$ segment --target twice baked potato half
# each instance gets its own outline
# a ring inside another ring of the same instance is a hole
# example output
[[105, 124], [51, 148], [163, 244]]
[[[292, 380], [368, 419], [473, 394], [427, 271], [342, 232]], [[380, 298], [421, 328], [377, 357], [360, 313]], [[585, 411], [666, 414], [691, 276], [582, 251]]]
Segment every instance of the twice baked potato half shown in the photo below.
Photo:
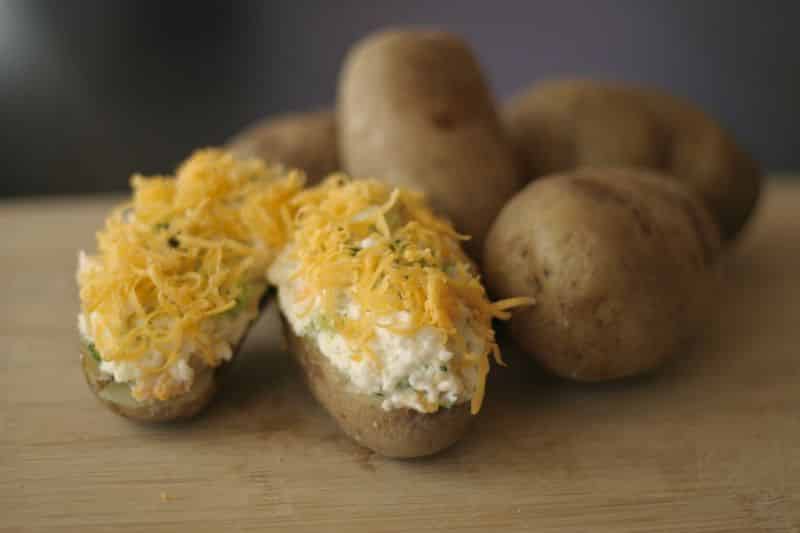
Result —
[[77, 279], [80, 290], [81, 311], [77, 320], [81, 339], [82, 369], [89, 387], [104, 404], [118, 414], [141, 421], [163, 421], [191, 417], [203, 409], [217, 391], [216, 371], [232, 360], [252, 323], [257, 319], [269, 293], [265, 272], [287, 239], [290, 215], [286, 212], [286, 201], [302, 187], [303, 177], [299, 172], [286, 174], [257, 160], [239, 160], [220, 150], [199, 151], [181, 165], [174, 177], [132, 178], [133, 200], [114, 210], [97, 236], [98, 250], [94, 256], [80, 252]]
[[492, 326], [492, 318], [509, 318], [509, 308], [530, 302], [522, 298], [490, 303], [472, 264], [460, 246], [461, 236], [427, 207], [421, 195], [373, 180], [354, 180], [335, 175], [316, 187], [298, 194], [292, 201], [297, 214], [293, 237], [269, 270], [268, 277], [276, 287], [289, 343], [313, 394], [352, 439], [386, 457], [410, 458], [433, 454], [455, 443], [463, 434], [482, 403], [490, 356], [500, 357]]

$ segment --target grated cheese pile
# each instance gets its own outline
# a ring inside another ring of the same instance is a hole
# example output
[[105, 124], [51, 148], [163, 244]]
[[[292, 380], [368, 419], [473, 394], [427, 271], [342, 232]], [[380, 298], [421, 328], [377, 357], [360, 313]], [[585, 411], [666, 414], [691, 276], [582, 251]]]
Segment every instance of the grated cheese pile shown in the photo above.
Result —
[[267, 288], [263, 273], [290, 235], [292, 218], [288, 200], [303, 187], [304, 176], [298, 171], [285, 173], [258, 160], [237, 160], [224, 151], [209, 149], [198, 151], [179, 167], [175, 176], [147, 178], [137, 175], [132, 178], [133, 200], [115, 209], [97, 235], [98, 255], [84, 257], [78, 275], [85, 333], [91, 349], [102, 362], [133, 362], [142, 376], [132, 387], [132, 394], [138, 401], [153, 398], [164, 400], [186, 391], [188, 385], [177, 386], [169, 370], [189, 353], [210, 368], [221, 364], [220, 352], [230, 354], [229, 345], [220, 351], [215, 325], [242, 302], [251, 283], [262, 292]]
[[[472, 264], [458, 242], [467, 238], [456, 233], [450, 224], [435, 216], [427, 206], [421, 194], [403, 189], [395, 189], [374, 180], [353, 181], [342, 175], [330, 177], [320, 185], [297, 194], [290, 202], [296, 211], [293, 244], [288, 250], [290, 258], [297, 266], [289, 278], [302, 281], [301, 290], [295, 295], [302, 314], [318, 310], [330, 317], [336, 317], [334, 327], [349, 343], [354, 361], [368, 358], [375, 366], [382, 363], [370, 347], [379, 327], [407, 337], [426, 327], [432, 327], [446, 335], [448, 345], [453, 345], [455, 355], [451, 365], [455, 372], [478, 371], [477, 385], [471, 396], [471, 411], [477, 413], [482, 403], [491, 353], [498, 364], [503, 364], [492, 326], [492, 318], [509, 319], [511, 308], [532, 303], [529, 298], [514, 298], [491, 303]], [[472, 353], [457, 327], [466, 310], [468, 324], [480, 340], [481, 353]], [[356, 315], [336, 312], [343, 294], [360, 310]], [[427, 406], [426, 411], [437, 411], [437, 406]]]

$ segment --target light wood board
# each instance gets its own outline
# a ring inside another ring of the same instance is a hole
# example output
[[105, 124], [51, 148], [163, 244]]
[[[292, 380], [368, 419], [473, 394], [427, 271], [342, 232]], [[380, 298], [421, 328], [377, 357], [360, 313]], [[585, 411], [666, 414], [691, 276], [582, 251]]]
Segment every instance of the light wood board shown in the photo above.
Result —
[[772, 183], [755, 222], [739, 247], [723, 260], [725, 285], [716, 319], [701, 342], [653, 377], [600, 386], [575, 385], [546, 377], [532, 364], [509, 352], [510, 368], [493, 370], [487, 402], [471, 433], [452, 450], [428, 460], [386, 461], [347, 441], [304, 390], [284, 352], [273, 307], [257, 326], [225, 388], [208, 412], [192, 423], [151, 428], [120, 419], [100, 406], [87, 389], [79, 369], [74, 273], [78, 248], [93, 249], [93, 237], [112, 201], [107, 197], [0, 202], [0, 347], [0, 531], [224, 531], [228, 530], [373, 531], [448, 530], [566, 532], [707, 532], [798, 531], [800, 527], [800, 185]]

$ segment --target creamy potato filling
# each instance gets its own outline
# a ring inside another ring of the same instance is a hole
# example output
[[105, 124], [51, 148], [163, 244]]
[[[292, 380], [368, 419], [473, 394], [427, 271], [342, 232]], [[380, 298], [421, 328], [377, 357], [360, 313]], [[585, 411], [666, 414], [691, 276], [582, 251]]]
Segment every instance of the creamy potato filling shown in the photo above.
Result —
[[[455, 356], [457, 348], [445, 332], [438, 328], [426, 326], [409, 335], [400, 334], [383, 327], [377, 327], [370, 344], [372, 354], [368, 356], [354, 349], [348, 339], [337, 330], [342, 318], [357, 319], [362, 311], [343, 291], [337, 298], [338, 304], [333, 314], [323, 312], [319, 305], [319, 297], [314, 299], [312, 312], [307, 312], [308, 301], [298, 301], [297, 294], [305, 292], [303, 279], [293, 277], [297, 266], [290, 258], [292, 251], [288, 250], [278, 258], [269, 271], [269, 281], [278, 287], [279, 304], [295, 335], [313, 338], [321, 353], [346, 376], [351, 391], [376, 397], [383, 409], [409, 408], [426, 413], [434, 412], [440, 408], [468, 402], [476, 391], [480, 377], [476, 367], [459, 365]], [[486, 345], [471, 326], [465, 306], [456, 323], [457, 332], [471, 353], [483, 353]], [[404, 327], [408, 319], [407, 313], [400, 312], [391, 317], [392, 326]]]

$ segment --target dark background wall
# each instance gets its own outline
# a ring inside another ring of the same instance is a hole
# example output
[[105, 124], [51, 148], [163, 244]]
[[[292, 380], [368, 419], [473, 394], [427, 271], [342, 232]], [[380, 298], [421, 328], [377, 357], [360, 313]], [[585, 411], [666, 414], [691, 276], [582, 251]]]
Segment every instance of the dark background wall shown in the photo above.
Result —
[[461, 34], [472, 43], [500, 99], [532, 81], [553, 76], [584, 75], [627, 80], [660, 86], [692, 99], [729, 127], [740, 141], [770, 170], [800, 170], [800, 138], [796, 125], [800, 117], [800, 1], [554, 1], [550, 2], [472, 1], [358, 1], [216, 2], [0, 0], [0, 196], [115, 190], [125, 188], [130, 172], [167, 172], [194, 147], [218, 144], [252, 120], [271, 113], [319, 107], [334, 100], [337, 69], [351, 42], [384, 25], [419, 24], [439, 26]]

